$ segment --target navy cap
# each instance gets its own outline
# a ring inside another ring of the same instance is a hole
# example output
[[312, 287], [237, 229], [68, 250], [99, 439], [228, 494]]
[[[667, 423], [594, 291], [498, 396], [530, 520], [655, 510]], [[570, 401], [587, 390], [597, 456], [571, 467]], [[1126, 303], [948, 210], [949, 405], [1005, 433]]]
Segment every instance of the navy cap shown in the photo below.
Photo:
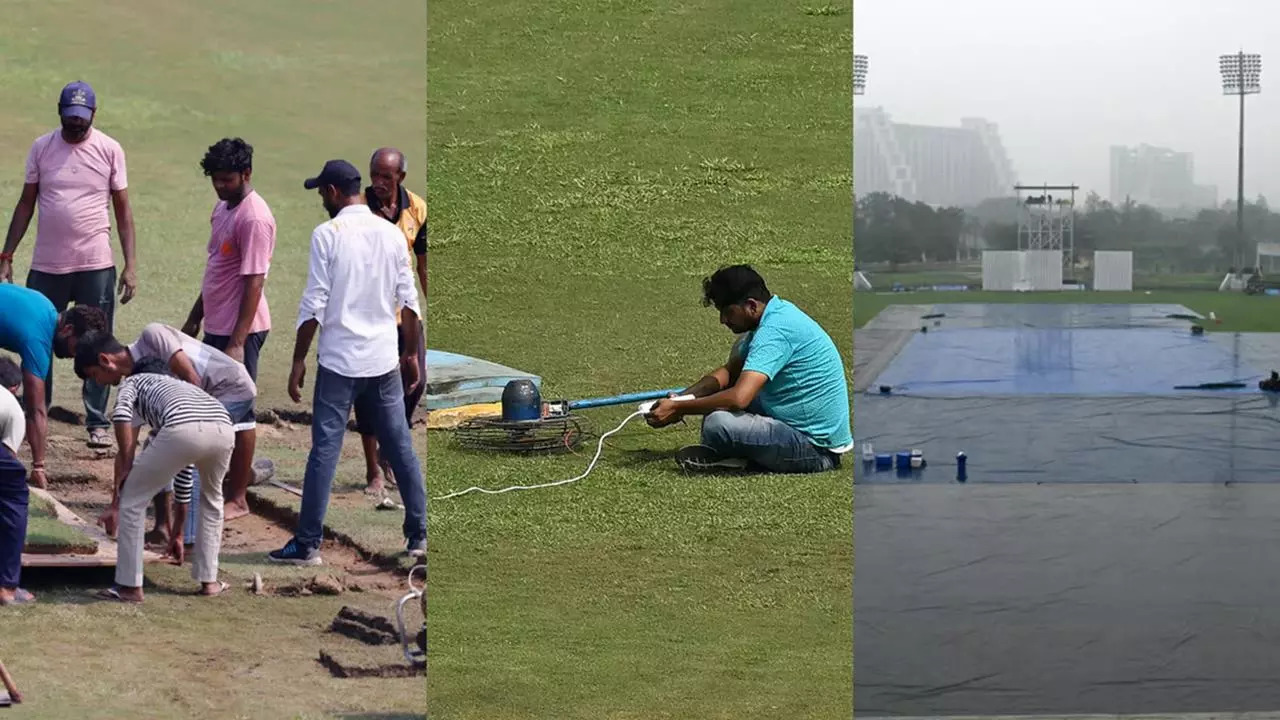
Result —
[[328, 185], [341, 186], [361, 182], [361, 175], [355, 167], [345, 160], [331, 160], [326, 162], [321, 172], [317, 176], [304, 181], [304, 188], [310, 190]]
[[78, 117], [87, 120], [91, 118], [96, 107], [96, 96], [93, 90], [87, 83], [76, 81], [65, 86], [61, 93], [59, 101], [59, 112], [62, 117]]

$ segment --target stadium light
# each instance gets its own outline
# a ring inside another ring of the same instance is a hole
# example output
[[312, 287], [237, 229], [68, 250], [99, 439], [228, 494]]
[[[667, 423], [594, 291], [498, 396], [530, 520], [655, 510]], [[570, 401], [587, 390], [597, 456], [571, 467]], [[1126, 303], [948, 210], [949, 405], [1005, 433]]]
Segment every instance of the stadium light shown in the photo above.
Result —
[[1261, 93], [1261, 54], [1241, 52], [1220, 56], [1220, 66], [1224, 95], [1239, 95], [1238, 181], [1237, 194], [1237, 246], [1235, 264], [1238, 272], [1242, 270], [1245, 243], [1243, 214], [1244, 142], [1245, 95]]
[[869, 65], [867, 56], [855, 54], [853, 68], [853, 87], [855, 95], [861, 95], [865, 93], [867, 74]]

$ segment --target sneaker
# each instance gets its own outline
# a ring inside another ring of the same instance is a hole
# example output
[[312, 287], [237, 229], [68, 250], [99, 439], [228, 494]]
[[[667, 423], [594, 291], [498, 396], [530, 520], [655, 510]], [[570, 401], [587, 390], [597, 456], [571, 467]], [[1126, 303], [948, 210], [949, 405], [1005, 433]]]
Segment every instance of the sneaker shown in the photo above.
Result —
[[306, 549], [299, 545], [295, 539], [291, 539], [283, 548], [269, 553], [267, 557], [269, 562], [306, 566], [322, 565], [322, 559], [318, 549]]
[[407, 549], [406, 551], [409, 557], [418, 558], [425, 557], [426, 555], [427, 544], [425, 539], [415, 541], [410, 541], [407, 545]]
[[741, 471], [746, 469], [748, 465], [747, 460], [742, 458], [730, 458], [722, 457], [718, 452], [711, 448], [703, 445], [691, 445], [680, 449], [676, 455], [676, 462], [679, 467], [687, 472], [732, 471]]
[[87, 443], [88, 447], [96, 449], [104, 449], [111, 448], [113, 444], [111, 436], [105, 428], [93, 428], [88, 431], [88, 439]]

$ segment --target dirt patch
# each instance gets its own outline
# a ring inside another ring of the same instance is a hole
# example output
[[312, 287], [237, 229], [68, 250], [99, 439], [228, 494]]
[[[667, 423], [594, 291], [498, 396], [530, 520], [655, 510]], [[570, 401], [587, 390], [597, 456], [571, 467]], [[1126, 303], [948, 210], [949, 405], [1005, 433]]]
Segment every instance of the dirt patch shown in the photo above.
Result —
[[[51, 423], [47, 461], [51, 469], [48, 490], [69, 509], [87, 522], [94, 523], [110, 502], [114, 477], [113, 454], [93, 451], [68, 427]], [[336, 584], [344, 592], [370, 592], [396, 599], [407, 591], [404, 571], [388, 562], [374, 563], [363, 557], [348, 539], [329, 537], [320, 548], [325, 562], [324, 573], [332, 577], [332, 583], [322, 582], [320, 592], [332, 591]], [[263, 514], [251, 503], [255, 513], [227, 523], [224, 529], [222, 555], [224, 559], [239, 554], [263, 553], [281, 547], [291, 539], [295, 521], [295, 515]], [[265, 457], [270, 455], [270, 446], [264, 447], [264, 441], [305, 442], [310, 432], [287, 426], [259, 429], [259, 454]], [[263, 583], [263, 595], [306, 595], [318, 592], [313, 587], [314, 577], [305, 580], [276, 585], [269, 580]], [[231, 582], [249, 581], [243, 566], [230, 567], [223, 563]], [[154, 521], [149, 517], [147, 523], [148, 530]]]
[[399, 643], [398, 632], [392, 622], [386, 618], [368, 613], [345, 605], [339, 612], [330, 627], [331, 631], [370, 645], [393, 645]]
[[83, 413], [76, 412], [60, 406], [53, 406], [48, 409], [47, 416], [49, 420], [72, 426], [84, 426], [85, 416]]
[[322, 649], [319, 654], [318, 662], [327, 669], [334, 677], [343, 678], [404, 678], [425, 675], [426, 668], [425, 663], [411, 666], [407, 664], [386, 664], [361, 666], [353, 664], [345, 664]]

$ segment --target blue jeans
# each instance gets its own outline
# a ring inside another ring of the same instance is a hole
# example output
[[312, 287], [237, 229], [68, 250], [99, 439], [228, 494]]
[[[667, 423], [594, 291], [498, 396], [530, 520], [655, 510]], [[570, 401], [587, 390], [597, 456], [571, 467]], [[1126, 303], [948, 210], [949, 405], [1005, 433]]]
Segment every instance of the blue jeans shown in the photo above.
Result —
[[5, 447], [0, 445], [0, 587], [13, 589], [19, 586], [22, 552], [24, 548], [28, 514], [29, 491], [25, 466]]
[[324, 519], [352, 407], [358, 401], [374, 413], [381, 455], [393, 471], [405, 509], [403, 532], [410, 544], [426, 539], [426, 491], [420, 464], [412, 446], [412, 438], [405, 414], [403, 389], [398, 368], [380, 377], [366, 378], [348, 378], [319, 367], [315, 378], [312, 427], [312, 446], [305, 470], [301, 511], [295, 539], [304, 548], [315, 549], [321, 545]]
[[746, 459], [749, 463], [770, 472], [783, 473], [811, 473], [829, 471], [839, 466], [839, 455], [818, 447], [803, 433], [774, 418], [751, 412], [714, 411], [704, 417], [701, 434], [701, 443], [717, 451], [721, 456]]

